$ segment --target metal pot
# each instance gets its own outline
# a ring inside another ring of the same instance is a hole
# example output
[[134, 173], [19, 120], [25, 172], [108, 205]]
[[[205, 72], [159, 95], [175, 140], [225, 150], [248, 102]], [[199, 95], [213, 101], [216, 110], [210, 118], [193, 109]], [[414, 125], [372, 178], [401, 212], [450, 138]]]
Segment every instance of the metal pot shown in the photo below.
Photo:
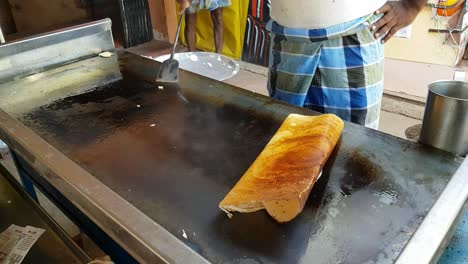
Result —
[[439, 81], [429, 85], [429, 89], [425, 111], [420, 138], [420, 142], [444, 150], [463, 156], [466, 156], [468, 152], [468, 83], [460, 81]]

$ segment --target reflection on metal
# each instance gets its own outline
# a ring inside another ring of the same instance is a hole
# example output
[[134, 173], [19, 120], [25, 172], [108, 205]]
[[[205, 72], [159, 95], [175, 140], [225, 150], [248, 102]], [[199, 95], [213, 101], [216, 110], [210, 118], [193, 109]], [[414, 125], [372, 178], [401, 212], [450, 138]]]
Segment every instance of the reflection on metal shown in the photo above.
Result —
[[[121, 79], [121, 75], [116, 55], [115, 54], [109, 58], [95, 57], [81, 61], [77, 63], [72, 63], [43, 72], [28, 76], [12, 82], [4, 83], [0, 83], [0, 108], [9, 111], [17, 112], [21, 113], [30, 107], [38, 106], [48, 102], [53, 98], [60, 97], [64, 97], [86, 92], [96, 88]], [[79, 90], [72, 84], [79, 84], [80, 88]], [[4, 98], [8, 98], [8, 100], [1, 100]], [[60, 87], [60, 94], [57, 93]]]
[[4, 36], [3, 32], [0, 25], [0, 44], [2, 44], [6, 42]]
[[465, 159], [451, 180], [430, 211], [397, 260], [396, 264], [431, 263], [436, 263], [438, 259], [449, 242], [460, 216], [463, 212], [464, 206], [468, 198], [468, 159]]
[[112, 51], [114, 48], [111, 29], [111, 21], [108, 19], [92, 22], [68, 28], [9, 42], [0, 46], [0, 82], [5, 82], [14, 79], [18, 79], [25, 76], [44, 71], [46, 69], [53, 68], [76, 60], [94, 56], [104, 51]]

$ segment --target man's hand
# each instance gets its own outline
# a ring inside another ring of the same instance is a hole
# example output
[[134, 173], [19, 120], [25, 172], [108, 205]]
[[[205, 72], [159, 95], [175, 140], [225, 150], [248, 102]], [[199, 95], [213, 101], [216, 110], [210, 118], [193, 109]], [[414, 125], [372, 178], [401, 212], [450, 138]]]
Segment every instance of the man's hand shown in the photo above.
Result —
[[413, 22], [417, 16], [424, 6], [427, 0], [403, 0], [399, 1], [390, 1], [374, 13], [379, 14], [383, 14], [382, 18], [379, 19], [376, 23], [371, 26], [371, 30], [374, 34], [375, 38], [382, 37], [382, 43], [386, 42], [396, 33], [401, 29], [407, 26]]
[[181, 15], [182, 15], [189, 6], [190, 5], [189, 0], [177, 0], [177, 1], [179, 4], [179, 9], [178, 14]]

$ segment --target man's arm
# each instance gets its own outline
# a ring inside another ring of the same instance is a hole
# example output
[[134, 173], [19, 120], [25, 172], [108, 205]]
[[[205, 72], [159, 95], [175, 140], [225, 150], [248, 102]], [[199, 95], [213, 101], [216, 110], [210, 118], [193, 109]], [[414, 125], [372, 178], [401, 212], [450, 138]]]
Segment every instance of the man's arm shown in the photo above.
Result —
[[179, 4], [179, 15], [182, 15], [189, 6], [190, 5], [189, 0], [177, 0], [177, 1]]
[[427, 2], [427, 0], [402, 0], [400, 1], [389, 1], [382, 7], [376, 11], [376, 14], [383, 14], [383, 17], [377, 21], [374, 25], [371, 26], [371, 30], [373, 31], [376, 38], [382, 37], [382, 43], [385, 43], [387, 41], [396, 33], [402, 28], [406, 27], [414, 21], [416, 17], [423, 8]]

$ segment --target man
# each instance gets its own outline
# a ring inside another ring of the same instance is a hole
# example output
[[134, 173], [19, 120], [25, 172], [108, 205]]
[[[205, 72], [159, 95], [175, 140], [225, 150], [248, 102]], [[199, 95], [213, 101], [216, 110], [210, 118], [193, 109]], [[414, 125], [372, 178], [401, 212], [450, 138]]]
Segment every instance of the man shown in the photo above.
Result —
[[333, 1], [315, 0], [297, 0], [292, 6], [289, 0], [271, 0], [271, 16], [273, 20], [267, 26], [272, 34], [272, 44], [270, 52], [269, 92], [272, 97], [324, 113], [333, 113], [345, 120], [373, 128], [378, 128], [381, 101], [383, 92], [383, 69], [384, 61], [383, 44], [399, 30], [412, 22], [428, 0], [402, 0], [398, 2], [386, 2], [386, 0], [337, 0]]
[[[295, 1], [285, 0], [271, 0], [271, 13], [272, 21], [267, 26], [272, 35], [270, 55], [268, 90], [271, 96], [295, 105], [312, 109], [324, 113], [333, 113], [345, 120], [373, 128], [378, 128], [381, 101], [383, 92], [383, 44], [402, 28], [412, 23], [428, 0], [403, 0], [396, 2], [381, 0], [299, 0]], [[187, 0], [178, 0], [183, 3]]]
[[186, 0], [179, 0], [180, 6], [179, 14], [183, 14], [185, 11], [186, 15], [185, 37], [188, 48], [191, 52], [196, 50], [196, 29], [197, 13], [202, 10], [209, 10], [213, 24], [215, 51], [217, 53], [221, 53], [224, 39], [223, 17], [223, 13], [222, 11], [224, 7], [230, 6], [230, 0], [194, 0], [190, 1]]

